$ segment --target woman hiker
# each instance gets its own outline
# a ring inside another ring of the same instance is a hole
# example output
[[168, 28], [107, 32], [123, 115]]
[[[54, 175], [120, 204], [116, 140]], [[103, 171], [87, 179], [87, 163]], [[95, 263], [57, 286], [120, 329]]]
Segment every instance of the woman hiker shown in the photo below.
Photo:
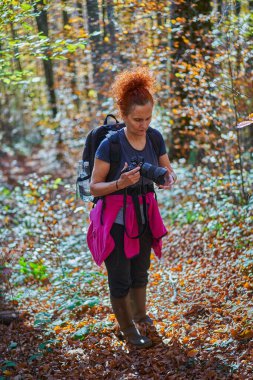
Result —
[[[99, 146], [96, 152], [90, 187], [91, 194], [96, 197], [102, 197], [91, 212], [91, 227], [88, 232], [87, 240], [91, 250], [97, 250], [99, 256], [103, 251], [101, 259], [105, 262], [107, 270], [111, 304], [121, 331], [128, 342], [139, 348], [151, 347], [152, 343], [151, 339], [139, 333], [136, 324], [141, 323], [152, 325], [154, 321], [146, 314], [146, 287], [148, 283], [148, 272], [150, 265], [151, 246], [159, 259], [161, 256], [162, 238], [167, 232], [161, 218], [154, 192], [154, 185], [155, 175], [152, 168], [159, 166], [165, 169], [167, 182], [158, 188], [169, 189], [176, 180], [176, 176], [171, 167], [162, 135], [156, 130], [149, 127], [152, 117], [154, 102], [153, 97], [155, 82], [150, 72], [144, 68], [138, 68], [134, 70], [127, 70], [117, 75], [112, 86], [112, 93], [125, 127], [116, 132], [120, 146], [120, 163], [112, 178], [107, 179], [110, 168], [110, 143], [109, 138], [105, 138]], [[148, 170], [143, 163], [151, 164], [151, 174]]]

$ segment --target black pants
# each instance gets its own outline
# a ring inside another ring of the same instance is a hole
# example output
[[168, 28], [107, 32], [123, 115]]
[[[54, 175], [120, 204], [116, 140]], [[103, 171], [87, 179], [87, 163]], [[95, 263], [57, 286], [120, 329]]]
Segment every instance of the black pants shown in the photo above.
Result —
[[118, 298], [125, 297], [128, 293], [130, 287], [134, 288], [143, 287], [148, 283], [148, 270], [150, 266], [150, 257], [152, 240], [152, 236], [149, 227], [147, 227], [145, 233], [140, 238], [140, 253], [129, 260], [124, 253], [124, 229], [123, 225], [117, 224], [113, 224], [111, 231], [111, 235], [115, 242], [115, 248], [105, 261], [108, 274], [108, 280], [110, 292], [113, 297]]

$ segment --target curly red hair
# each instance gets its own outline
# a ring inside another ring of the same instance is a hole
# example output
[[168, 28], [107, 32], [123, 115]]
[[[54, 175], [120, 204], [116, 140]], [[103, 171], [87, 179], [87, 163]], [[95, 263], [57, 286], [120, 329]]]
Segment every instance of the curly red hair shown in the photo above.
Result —
[[155, 88], [155, 80], [148, 69], [142, 67], [131, 70], [126, 70], [121, 73], [117, 75], [112, 86], [112, 95], [116, 103], [121, 116], [126, 116], [130, 113], [133, 106], [138, 105], [145, 105], [149, 102], [154, 105], [154, 100], [153, 95]]

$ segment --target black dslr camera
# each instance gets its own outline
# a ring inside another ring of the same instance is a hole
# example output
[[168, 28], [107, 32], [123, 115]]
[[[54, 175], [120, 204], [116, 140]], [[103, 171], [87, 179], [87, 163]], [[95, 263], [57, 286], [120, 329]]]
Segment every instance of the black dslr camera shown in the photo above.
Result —
[[158, 185], [164, 185], [166, 181], [165, 178], [166, 172], [167, 174], [167, 169], [162, 167], [152, 165], [152, 164], [148, 163], [144, 163], [144, 158], [141, 156], [135, 156], [137, 157], [132, 157], [129, 166], [122, 172], [127, 172], [131, 170], [132, 170], [138, 166], [140, 166], [140, 175], [151, 180], [157, 184]]

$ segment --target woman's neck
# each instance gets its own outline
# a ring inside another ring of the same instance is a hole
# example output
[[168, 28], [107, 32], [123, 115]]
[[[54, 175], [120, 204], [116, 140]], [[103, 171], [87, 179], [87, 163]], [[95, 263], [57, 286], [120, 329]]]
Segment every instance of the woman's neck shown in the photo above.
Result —
[[142, 135], [139, 136], [128, 131], [127, 128], [124, 128], [125, 135], [128, 141], [132, 147], [138, 150], [143, 150], [146, 144], [146, 134]]

